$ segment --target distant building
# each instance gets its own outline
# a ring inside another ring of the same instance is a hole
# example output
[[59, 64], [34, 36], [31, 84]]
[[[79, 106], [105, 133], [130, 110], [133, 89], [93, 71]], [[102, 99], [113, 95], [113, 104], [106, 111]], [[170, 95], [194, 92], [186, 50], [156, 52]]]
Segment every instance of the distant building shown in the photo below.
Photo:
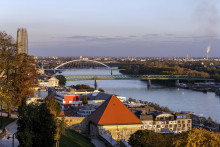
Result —
[[97, 108], [93, 105], [87, 105], [85, 106], [80, 109], [79, 110], [77, 113], [78, 116], [83, 117], [87, 117], [91, 115], [93, 111], [94, 112], [96, 109]]
[[39, 97], [30, 97], [32, 98], [28, 98], [26, 101], [26, 103], [27, 105], [31, 103], [38, 104], [44, 103], [43, 102], [43, 98]]
[[82, 101], [80, 101], [79, 95], [75, 95], [71, 93], [67, 92], [56, 92], [54, 95], [56, 101], [61, 104], [61, 107], [62, 111], [69, 107], [77, 107], [82, 106]]
[[79, 90], [71, 91], [71, 93], [83, 95], [85, 95], [93, 93], [98, 93], [101, 91], [94, 89], [81, 89]]
[[39, 79], [39, 86], [42, 87], [55, 87], [59, 86], [59, 80], [55, 77], [50, 77], [52, 78], [47, 78]]
[[192, 120], [189, 114], [174, 114], [162, 112], [154, 111], [156, 112], [152, 112], [147, 115], [140, 115], [140, 118], [143, 123], [143, 125], [142, 129], [145, 129], [154, 131], [158, 133], [180, 133], [184, 132], [189, 131], [192, 129]]
[[146, 105], [142, 107], [131, 107], [130, 109], [133, 113], [137, 113], [143, 115], [148, 114], [148, 113], [156, 111], [154, 107], [148, 106]]
[[107, 135], [111, 137], [115, 140], [118, 140], [125, 139], [127, 142], [130, 137], [130, 135], [134, 133], [138, 130], [140, 130], [143, 125], [140, 119], [138, 119], [121, 101], [115, 96], [111, 96], [113, 97], [108, 98], [105, 102], [92, 113], [90, 117], [90, 121], [89, 125], [90, 131], [90, 135], [95, 136], [103, 136]]
[[19, 28], [17, 31], [17, 48], [18, 54], [23, 53], [28, 54], [28, 41], [27, 30], [23, 28]]

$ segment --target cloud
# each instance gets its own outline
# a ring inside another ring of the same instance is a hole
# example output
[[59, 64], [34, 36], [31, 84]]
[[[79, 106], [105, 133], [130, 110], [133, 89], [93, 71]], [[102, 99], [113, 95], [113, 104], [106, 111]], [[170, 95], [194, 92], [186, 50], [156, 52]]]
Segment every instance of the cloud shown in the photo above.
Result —
[[147, 34], [142, 37], [160, 37], [162, 35], [160, 34]]
[[168, 33], [166, 34], [164, 35], [166, 36], [174, 36], [174, 34]]
[[67, 37], [64, 38], [73, 39], [90, 39], [94, 37], [95, 36], [86, 36], [77, 35], [73, 36]]
[[113, 37], [99, 36], [88, 36], [74, 35], [76, 36], [65, 37], [65, 38], [73, 40], [79, 40], [89, 42], [103, 42], [118, 41], [123, 41], [131, 39], [129, 37], [125, 37], [117, 36]]

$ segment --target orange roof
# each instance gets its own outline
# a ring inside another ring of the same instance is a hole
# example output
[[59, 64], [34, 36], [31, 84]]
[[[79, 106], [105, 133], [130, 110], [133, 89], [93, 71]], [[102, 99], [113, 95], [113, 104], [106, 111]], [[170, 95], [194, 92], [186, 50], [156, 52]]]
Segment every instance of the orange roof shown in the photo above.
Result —
[[96, 111], [94, 111], [90, 117], [90, 121], [94, 123], [99, 125], [103, 125], [124, 124], [142, 124], [141, 120], [136, 117], [119, 99], [115, 96], [113, 96], [109, 98], [99, 107], [98, 107]]

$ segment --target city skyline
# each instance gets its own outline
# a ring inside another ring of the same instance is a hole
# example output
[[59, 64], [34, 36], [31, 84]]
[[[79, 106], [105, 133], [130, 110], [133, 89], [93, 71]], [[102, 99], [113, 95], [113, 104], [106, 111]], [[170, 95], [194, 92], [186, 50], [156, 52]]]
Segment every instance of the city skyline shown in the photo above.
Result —
[[178, 1], [172, 0], [164, 1], [160, 0], [156, 1], [145, 0], [135, 1], [128, 0], [112, 1], [103, 1], [99, 0], [89, 1], [67, 1], [62, 2], [58, 1], [45, 1], [30, 2], [26, 0], [22, 0], [18, 2], [14, 1], [2, 1], [0, 17], [1, 25], [0, 27], [1, 31], [5, 31], [16, 39], [16, 30], [21, 27], [27, 29], [28, 35], [29, 54], [36, 56], [113, 56], [150, 57], [154, 56], [173, 57], [171, 56], [183, 57], [189, 55], [196, 57], [206, 57], [207, 46], [211, 45], [209, 57], [218, 57], [220, 53], [219, 47], [220, 45], [220, 39], [219, 37], [220, 31], [218, 27], [220, 19], [219, 15], [220, 3], [216, 0], [211, 1], [205, 0], [182, 0]]

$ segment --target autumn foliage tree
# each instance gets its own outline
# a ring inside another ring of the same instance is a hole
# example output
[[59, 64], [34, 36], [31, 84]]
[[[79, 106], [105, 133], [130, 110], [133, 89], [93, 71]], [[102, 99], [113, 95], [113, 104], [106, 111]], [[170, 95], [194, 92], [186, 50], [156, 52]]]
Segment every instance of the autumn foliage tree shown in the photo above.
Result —
[[26, 54], [18, 54], [17, 51], [17, 47], [16, 43], [12, 37], [6, 33], [4, 32], [0, 32], [0, 73], [1, 86], [0, 90], [5, 96], [1, 98], [6, 106], [7, 111], [8, 113], [8, 117], [11, 117], [11, 111], [18, 107], [18, 106], [25, 105], [26, 101], [26, 97], [33, 96], [33, 87], [38, 85], [37, 84], [37, 75], [34, 58]]
[[216, 147], [220, 146], [220, 133], [211, 132], [201, 128], [193, 128], [191, 131], [183, 133], [177, 134], [164, 134], [156, 133], [150, 130], [140, 130], [131, 135], [131, 137], [129, 139], [129, 143], [131, 146], [144, 147], [157, 147], [155, 146], [162, 147]]

